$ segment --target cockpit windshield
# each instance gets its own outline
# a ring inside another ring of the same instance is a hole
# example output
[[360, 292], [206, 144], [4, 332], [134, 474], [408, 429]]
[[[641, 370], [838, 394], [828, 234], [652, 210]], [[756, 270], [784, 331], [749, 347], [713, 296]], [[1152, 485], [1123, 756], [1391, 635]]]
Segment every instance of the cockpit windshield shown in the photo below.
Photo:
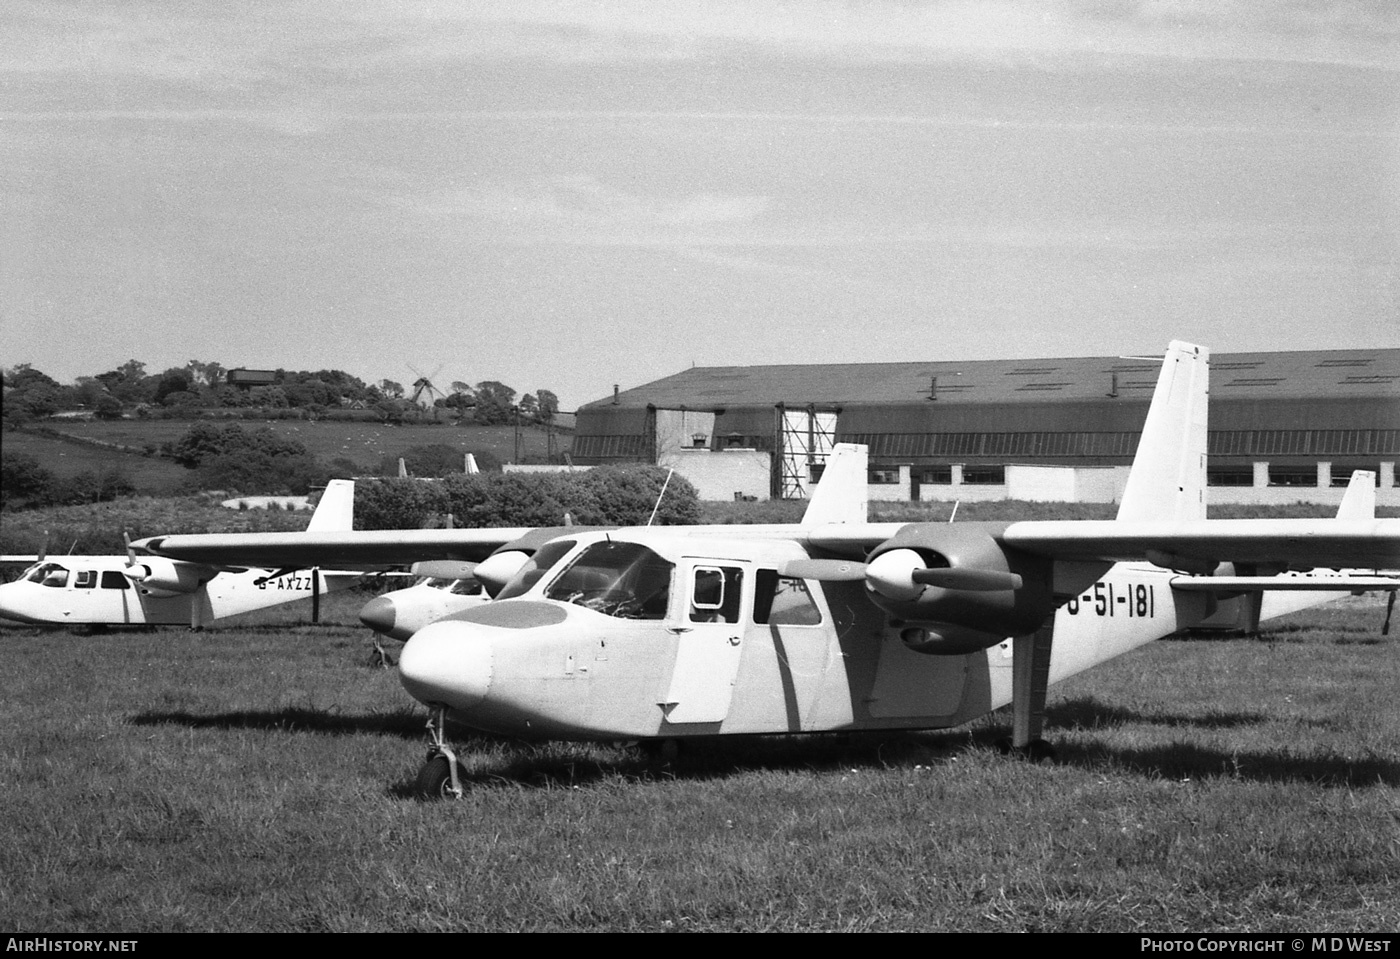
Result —
[[52, 563], [44, 563], [31, 568], [22, 579], [26, 581], [36, 583], [46, 586], [60, 588], [64, 587], [67, 583], [69, 572], [68, 568]]
[[560, 540], [546, 543], [520, 568], [495, 597], [497, 600], [516, 597], [528, 591], [556, 564], [576, 546], [576, 540]]
[[649, 549], [639, 544], [607, 540], [587, 547], [544, 591], [547, 598], [578, 604], [614, 617], [629, 619], [664, 619], [667, 613], [669, 594], [675, 566]]

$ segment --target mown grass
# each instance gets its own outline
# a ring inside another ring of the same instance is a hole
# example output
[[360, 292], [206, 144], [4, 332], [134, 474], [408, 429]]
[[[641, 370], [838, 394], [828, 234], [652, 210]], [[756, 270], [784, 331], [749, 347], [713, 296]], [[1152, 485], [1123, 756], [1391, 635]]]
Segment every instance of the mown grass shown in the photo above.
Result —
[[1050, 722], [1060, 761], [1039, 766], [1001, 757], [991, 744], [1005, 729], [1000, 716], [954, 731], [874, 737], [758, 737], [697, 743], [674, 765], [656, 767], [631, 744], [522, 743], [456, 732], [470, 782], [464, 801], [428, 804], [412, 799], [412, 781], [424, 754], [423, 713], [401, 690], [393, 671], [367, 667], [368, 634], [352, 625], [360, 597], [328, 597], [325, 624], [303, 624], [304, 610], [265, 611], [201, 635], [175, 629], [90, 635], [5, 628], [7, 667], [0, 680], [0, 929], [58, 931], [253, 930], [920, 930], [1392, 931], [1400, 925], [1400, 682], [1396, 640], [1378, 636], [1384, 608], [1373, 599], [1349, 600], [1293, 617], [1261, 638], [1197, 638], [1162, 641], [1052, 689]]

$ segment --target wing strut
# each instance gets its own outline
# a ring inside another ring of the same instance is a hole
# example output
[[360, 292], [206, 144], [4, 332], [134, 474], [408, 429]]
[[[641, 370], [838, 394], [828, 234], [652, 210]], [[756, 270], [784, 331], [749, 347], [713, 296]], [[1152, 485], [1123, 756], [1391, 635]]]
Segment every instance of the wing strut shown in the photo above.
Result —
[[1053, 640], [1053, 616], [1035, 633], [1013, 637], [1013, 724], [1010, 750], [1036, 760], [1050, 757], [1054, 752], [1041, 736], [1045, 722], [1047, 690]]

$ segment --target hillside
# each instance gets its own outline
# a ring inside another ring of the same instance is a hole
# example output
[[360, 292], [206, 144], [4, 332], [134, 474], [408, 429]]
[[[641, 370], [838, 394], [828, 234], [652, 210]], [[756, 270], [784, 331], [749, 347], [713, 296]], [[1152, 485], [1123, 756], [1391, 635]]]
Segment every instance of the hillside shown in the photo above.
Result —
[[[139, 453], [179, 438], [192, 426], [192, 421], [131, 419], [114, 421], [47, 420], [34, 425], [45, 432], [7, 431], [4, 440], [6, 452], [31, 454], [46, 468], [61, 477], [114, 467], [130, 476], [139, 494], [170, 495], [187, 479], [188, 471], [172, 462]], [[390, 426], [379, 422], [275, 420], [238, 422], [249, 430], [265, 426], [306, 446], [309, 452], [327, 464], [338, 458], [351, 459], [364, 474], [374, 472], [385, 457], [397, 457], [414, 446], [446, 445], [477, 454], [490, 453], [504, 463], [515, 459], [515, 432], [513, 427], [416, 423]], [[522, 458], [543, 463], [548, 452], [548, 435], [542, 427], [522, 427]], [[571, 433], [555, 432], [555, 453], [569, 449]]]

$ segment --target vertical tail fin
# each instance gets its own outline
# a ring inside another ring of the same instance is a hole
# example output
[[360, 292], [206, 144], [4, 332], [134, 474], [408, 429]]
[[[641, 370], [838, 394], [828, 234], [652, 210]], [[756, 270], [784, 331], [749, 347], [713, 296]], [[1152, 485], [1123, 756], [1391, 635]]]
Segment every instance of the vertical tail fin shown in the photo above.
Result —
[[307, 532], [351, 531], [353, 526], [354, 481], [350, 480], [330, 480], [319, 501], [307, 528]]
[[1209, 351], [1203, 347], [1172, 340], [1166, 353], [1117, 516], [1118, 520], [1163, 520], [1184, 521], [1205, 518], [1206, 459]]
[[1353, 472], [1337, 513], [1337, 518], [1345, 520], [1367, 520], [1375, 518], [1376, 496], [1375, 472], [1358, 470]]
[[801, 526], [809, 527], [833, 523], [866, 523], [868, 516], [868, 447], [864, 445], [839, 443], [833, 447], [801, 522]]

